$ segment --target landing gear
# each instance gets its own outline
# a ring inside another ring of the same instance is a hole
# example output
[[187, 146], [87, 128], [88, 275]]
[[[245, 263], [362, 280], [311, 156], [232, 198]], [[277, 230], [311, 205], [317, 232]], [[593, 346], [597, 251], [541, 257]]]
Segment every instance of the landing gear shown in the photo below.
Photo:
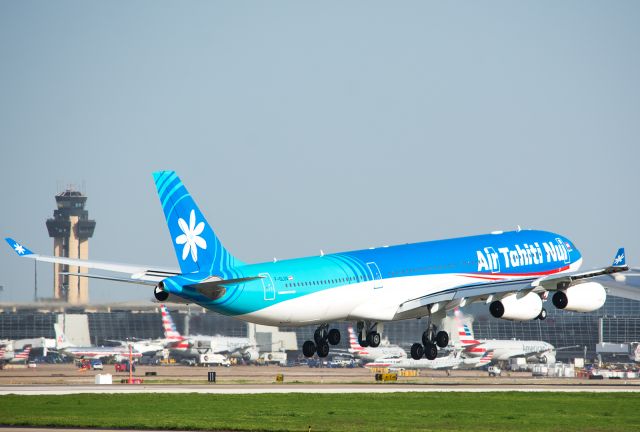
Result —
[[314, 354], [316, 350], [316, 345], [311, 341], [305, 341], [302, 348], [303, 354], [306, 357], [312, 357]]
[[323, 358], [328, 356], [330, 350], [329, 345], [326, 341], [323, 341], [317, 345], [317, 349], [316, 351], [319, 357]]
[[436, 341], [437, 346], [443, 348], [447, 346], [449, 342], [449, 336], [447, 332], [443, 331], [439, 331], [436, 335], [435, 341]]
[[436, 344], [429, 342], [424, 347], [424, 356], [429, 360], [433, 360], [437, 357], [438, 353], [438, 350]]
[[327, 357], [330, 350], [330, 344], [335, 345], [339, 344], [341, 337], [340, 333], [338, 329], [333, 329], [329, 330], [329, 325], [326, 323], [319, 326], [314, 333], [314, 341], [305, 341], [303, 345], [303, 355], [306, 357], [311, 357], [315, 354], [322, 358]]
[[547, 317], [547, 312], [545, 308], [542, 308], [540, 314], [535, 318], [542, 321], [546, 319]]
[[367, 341], [369, 345], [369, 346], [374, 347], [374, 348], [379, 346], [381, 341], [381, 337], [379, 333], [377, 332], [370, 332], [367, 336]]
[[[357, 323], [357, 327], [358, 343], [363, 347], [367, 347], [369, 346], [375, 348], [379, 346], [381, 342], [381, 335], [377, 332], [377, 328], [378, 322], [372, 323], [368, 321], [360, 321]], [[362, 337], [364, 332], [364, 338]]]
[[358, 334], [358, 342], [361, 347], [368, 347], [369, 345], [366, 339], [367, 338], [363, 339], [360, 331]]
[[414, 343], [411, 348], [411, 355], [412, 359], [417, 360], [421, 359], [423, 357], [424, 353], [424, 348], [422, 344], [418, 343]]
[[428, 323], [427, 328], [422, 335], [422, 344], [418, 343], [413, 344], [411, 351], [411, 357], [416, 360], [419, 360], [423, 356], [430, 360], [436, 359], [438, 352], [438, 347], [443, 348], [447, 346], [449, 342], [449, 334], [445, 331], [437, 331], [437, 326], [433, 324], [431, 314], [428, 317]]
[[340, 333], [338, 329], [331, 329], [328, 333], [328, 340], [329, 344], [334, 345], [338, 345], [340, 342], [341, 337]]

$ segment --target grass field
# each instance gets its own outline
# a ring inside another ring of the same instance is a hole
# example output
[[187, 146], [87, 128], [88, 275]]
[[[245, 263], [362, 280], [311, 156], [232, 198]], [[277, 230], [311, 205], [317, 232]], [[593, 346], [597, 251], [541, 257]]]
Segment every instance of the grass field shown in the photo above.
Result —
[[312, 431], [404, 431], [423, 430], [446, 431], [489, 431], [506, 430], [529, 431], [640, 431], [640, 394], [630, 393], [405, 393], [383, 394], [288, 394], [234, 395], [176, 394], [99, 395], [95, 394], [58, 396], [0, 396], [0, 425], [60, 426], [117, 428], [229, 430], [250, 431], [307, 431], [310, 425]]

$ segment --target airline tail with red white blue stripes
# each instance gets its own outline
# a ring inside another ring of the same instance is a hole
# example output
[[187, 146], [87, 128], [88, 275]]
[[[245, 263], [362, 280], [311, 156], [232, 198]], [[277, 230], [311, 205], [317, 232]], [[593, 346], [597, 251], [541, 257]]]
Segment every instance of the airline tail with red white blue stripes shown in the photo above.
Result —
[[472, 327], [465, 323], [464, 316], [461, 311], [457, 308], [455, 308], [454, 313], [455, 318], [458, 329], [458, 333], [460, 344], [461, 346], [466, 347], [476, 345], [480, 343], [479, 341], [474, 338]]
[[22, 360], [27, 361], [29, 357], [31, 349], [31, 345], [28, 345], [24, 347], [22, 351], [15, 354], [14, 357], [15, 360]]
[[480, 359], [479, 361], [479, 365], [481, 366], [489, 364], [492, 361], [493, 357], [493, 351], [486, 351]]
[[161, 304], [160, 307], [161, 311], [162, 323], [165, 337], [166, 341], [170, 344], [171, 348], [176, 349], [185, 349], [190, 348], [184, 337], [178, 332], [174, 322], [168, 310], [164, 304]]
[[352, 326], [348, 326], [349, 338], [349, 352], [356, 355], [369, 354], [366, 348], [361, 346], [358, 341], [357, 335]]

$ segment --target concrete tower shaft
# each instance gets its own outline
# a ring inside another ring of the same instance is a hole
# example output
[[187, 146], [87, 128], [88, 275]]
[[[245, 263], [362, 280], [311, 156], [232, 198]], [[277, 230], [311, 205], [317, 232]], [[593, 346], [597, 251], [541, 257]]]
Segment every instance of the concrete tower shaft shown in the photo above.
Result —
[[[88, 211], [84, 209], [87, 198], [80, 192], [70, 189], [55, 196], [57, 208], [54, 212], [54, 217], [47, 220], [46, 224], [50, 237], [54, 237], [54, 255], [77, 259], [88, 259], [88, 239], [93, 236], [96, 222], [88, 218]], [[54, 264], [54, 298], [64, 300], [72, 304], [85, 304], [89, 302], [88, 289], [88, 278], [63, 274], [67, 273], [86, 273], [87, 269], [82, 267]]]

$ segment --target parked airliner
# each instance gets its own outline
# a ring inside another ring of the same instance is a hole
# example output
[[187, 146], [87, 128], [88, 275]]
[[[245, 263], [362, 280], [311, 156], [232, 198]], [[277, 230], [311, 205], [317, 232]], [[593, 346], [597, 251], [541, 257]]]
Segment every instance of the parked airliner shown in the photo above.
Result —
[[424, 359], [390, 358], [381, 358], [369, 363], [365, 364], [365, 368], [387, 368], [391, 370], [408, 369], [445, 369], [449, 370], [466, 369], [474, 369], [489, 365], [493, 359], [493, 351], [487, 351], [480, 357], [466, 357], [458, 351], [455, 351], [446, 356], [438, 357], [433, 360]]
[[260, 353], [255, 341], [245, 337], [233, 337], [217, 335], [213, 336], [202, 335], [186, 336], [182, 336], [178, 331], [168, 310], [165, 305], [161, 305], [162, 321], [165, 339], [165, 347], [171, 350], [171, 352], [180, 356], [196, 357], [200, 354], [219, 354], [228, 357], [242, 358], [246, 361], [254, 361], [258, 360]]
[[[606, 290], [593, 277], [627, 270], [624, 249], [619, 249], [612, 266], [578, 273], [583, 257], [573, 242], [561, 235], [546, 231], [522, 230], [362, 250], [255, 264], [245, 264], [229, 252], [222, 244], [176, 173], [172, 171], [154, 172], [154, 180], [179, 264], [180, 270], [80, 260], [36, 254], [12, 238], [5, 239], [20, 257], [69, 265], [68, 274], [144, 284], [154, 286], [157, 301], [195, 303], [211, 310], [250, 322], [279, 326], [318, 325], [313, 341], [303, 343], [303, 355], [327, 357], [330, 346], [340, 343], [340, 332], [329, 323], [339, 321], [354, 321], [363, 345], [375, 347], [381, 344], [377, 326], [380, 322], [426, 317], [427, 325], [420, 342], [411, 347], [411, 357], [436, 359], [438, 348], [448, 346], [449, 334], [438, 328], [448, 309], [478, 301], [486, 302], [493, 316], [511, 320], [530, 320], [544, 314], [543, 297], [548, 291], [553, 292], [553, 304], [560, 309], [583, 312], [599, 309], [606, 301]], [[97, 269], [128, 274], [128, 277], [82, 273], [81, 268]]]
[[366, 361], [373, 361], [382, 358], [407, 358], [407, 352], [399, 346], [390, 344], [388, 340], [383, 340], [379, 346], [374, 348], [375, 347], [362, 346], [362, 340], [359, 340], [352, 326], [348, 326], [349, 340], [349, 345], [350, 347], [348, 351], [354, 358]]
[[61, 325], [57, 323], [54, 323], [54, 330], [56, 337], [56, 348], [58, 351], [75, 358], [98, 359], [113, 357], [117, 360], [127, 359], [130, 355], [135, 358], [140, 358], [143, 354], [132, 349], [131, 354], [128, 346], [99, 347], [95, 346], [77, 346], [71, 343], [66, 337]]
[[489, 351], [493, 352], [493, 359], [496, 361], [506, 361], [511, 358], [522, 357], [528, 360], [532, 359], [541, 363], [553, 364], [556, 360], [556, 350], [554, 346], [547, 342], [536, 340], [519, 340], [475, 339], [473, 331], [472, 325], [465, 322], [465, 317], [457, 308], [454, 312], [455, 319], [458, 326], [458, 336], [453, 344], [457, 349], [462, 350], [463, 354], [468, 357], [477, 357], [482, 356]]

